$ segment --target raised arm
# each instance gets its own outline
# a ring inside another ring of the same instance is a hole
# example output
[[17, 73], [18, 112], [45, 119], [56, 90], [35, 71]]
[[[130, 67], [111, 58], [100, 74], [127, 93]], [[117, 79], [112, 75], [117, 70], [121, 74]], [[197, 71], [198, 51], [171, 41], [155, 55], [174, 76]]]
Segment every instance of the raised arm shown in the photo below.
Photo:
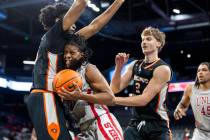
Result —
[[115, 64], [116, 64], [113, 76], [111, 81], [110, 86], [113, 92], [116, 94], [118, 93], [126, 87], [127, 87], [131, 80], [132, 76], [132, 71], [135, 60], [132, 64], [130, 64], [127, 70], [123, 76], [121, 78], [121, 74], [123, 66], [127, 63], [129, 56], [129, 54], [122, 53], [118, 53], [115, 58]]
[[87, 4], [87, 0], [74, 0], [74, 1], [70, 9], [68, 10], [63, 19], [63, 30], [65, 31], [69, 29], [77, 20], [78, 19], [85, 8]]
[[170, 68], [168, 66], [164, 66], [165, 65], [161, 66], [158, 66], [160, 67], [156, 68], [153, 74], [153, 76], [152, 78], [145, 89], [144, 90], [142, 94], [140, 95], [129, 97], [115, 97], [115, 104], [129, 106], [146, 106], [156, 95], [160, 93], [161, 89], [164, 88], [169, 80], [170, 80], [171, 72]]
[[93, 20], [89, 25], [79, 30], [77, 33], [78, 34], [85, 37], [87, 39], [93, 36], [94, 35], [104, 27], [110, 20], [120, 7], [124, 2], [124, 0], [115, 0], [109, 8], [100, 15]]
[[177, 106], [174, 112], [174, 116], [176, 120], [178, 120], [182, 118], [184, 116], [186, 116], [186, 112], [190, 104], [190, 97], [192, 93], [192, 85], [188, 85], [185, 90], [181, 100]]

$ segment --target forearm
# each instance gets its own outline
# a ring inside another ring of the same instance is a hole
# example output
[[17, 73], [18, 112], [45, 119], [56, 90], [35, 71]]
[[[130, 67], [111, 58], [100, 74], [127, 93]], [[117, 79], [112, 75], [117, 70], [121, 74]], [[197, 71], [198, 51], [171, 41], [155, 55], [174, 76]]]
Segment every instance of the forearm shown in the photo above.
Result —
[[181, 101], [180, 101], [176, 108], [180, 108], [186, 110], [188, 109], [189, 105], [185, 103], [184, 103]]
[[110, 20], [120, 7], [123, 4], [124, 0], [115, 0], [109, 8], [100, 15], [93, 20], [90, 24], [90, 25], [94, 27], [93, 30], [94, 28], [93, 32], [97, 33], [100, 29], [101, 31], [101, 28], [105, 26]]
[[114, 93], [115, 94], [120, 92], [121, 88], [120, 89], [121, 79], [121, 70], [119, 69], [115, 69], [112, 79], [110, 85], [111, 88]]
[[64, 31], [69, 29], [77, 20], [80, 16], [85, 8], [87, 4], [86, 0], [75, 0], [73, 4], [72, 5], [72, 6], [65, 15], [63, 19], [63, 27]]
[[146, 103], [144, 98], [140, 95], [136, 96], [128, 97], [116, 97], [114, 98], [114, 102], [116, 105], [131, 106], [144, 106], [148, 103]]
[[114, 96], [110, 94], [103, 92], [99, 92], [101, 93], [93, 94], [88, 94], [84, 93], [80, 98], [82, 100], [84, 100], [88, 102], [98, 104], [113, 105], [113, 102]]

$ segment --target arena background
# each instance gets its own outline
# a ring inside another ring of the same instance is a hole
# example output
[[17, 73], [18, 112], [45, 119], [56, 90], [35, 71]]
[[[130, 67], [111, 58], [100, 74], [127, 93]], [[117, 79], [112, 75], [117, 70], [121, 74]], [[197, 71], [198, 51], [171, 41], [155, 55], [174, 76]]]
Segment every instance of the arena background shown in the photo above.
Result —
[[[89, 40], [87, 45], [92, 48], [94, 52], [90, 61], [98, 67], [109, 82], [113, 68], [115, 55], [119, 52], [125, 52], [130, 53], [131, 59], [138, 59], [143, 58], [140, 46], [140, 33], [143, 28], [150, 26], [157, 27], [166, 33], [166, 44], [159, 56], [170, 64], [174, 72], [174, 76], [170, 86], [167, 103], [168, 103], [169, 113], [171, 120], [171, 126], [174, 140], [189, 139], [192, 135], [194, 124], [194, 120], [191, 108], [187, 113], [189, 115], [180, 121], [175, 121], [172, 115], [174, 110], [182, 95], [184, 87], [195, 79], [196, 69], [199, 63], [203, 61], [210, 61], [210, 0], [126, 0], [124, 4], [111, 21], [103, 30]], [[29, 140], [31, 129], [32, 127], [24, 103], [24, 96], [29, 93], [31, 82], [31, 75], [34, 61], [41, 37], [44, 32], [38, 20], [39, 9], [50, 3], [59, 2], [59, 0], [0, 0], [0, 140]], [[93, 19], [107, 8], [113, 0], [92, 0], [86, 9], [80, 20], [76, 23], [79, 28], [89, 23]], [[131, 111], [130, 108], [117, 106], [109, 108], [116, 115], [123, 127], [127, 125]], [[130, 86], [120, 93], [123, 96], [128, 96], [131, 91]], [[65, 1], [68, 3], [71, 1]]]

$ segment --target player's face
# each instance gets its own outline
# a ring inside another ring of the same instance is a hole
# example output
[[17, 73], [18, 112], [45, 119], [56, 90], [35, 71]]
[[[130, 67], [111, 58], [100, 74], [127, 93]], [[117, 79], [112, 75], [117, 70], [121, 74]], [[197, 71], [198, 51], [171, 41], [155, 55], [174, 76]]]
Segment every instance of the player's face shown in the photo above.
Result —
[[68, 68], [73, 69], [77, 69], [82, 63], [83, 54], [79, 49], [77, 46], [71, 44], [67, 44], [65, 47], [64, 52], [64, 61], [67, 69]]
[[160, 46], [160, 42], [157, 41], [152, 35], [146, 36], [143, 35], [142, 37], [141, 48], [142, 46], [142, 51], [145, 55], [153, 53], [156, 51], [158, 51], [158, 49]]
[[200, 65], [198, 68], [197, 73], [197, 77], [200, 84], [205, 84], [205, 83], [210, 81], [210, 71], [207, 66], [208, 65]]

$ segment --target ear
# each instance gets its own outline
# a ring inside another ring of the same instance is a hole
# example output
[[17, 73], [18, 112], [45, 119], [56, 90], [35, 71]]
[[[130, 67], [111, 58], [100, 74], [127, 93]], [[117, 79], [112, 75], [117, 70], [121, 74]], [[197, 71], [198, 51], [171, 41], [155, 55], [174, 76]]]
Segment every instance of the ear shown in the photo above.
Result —
[[82, 52], [81, 55], [83, 58], [85, 56], [84, 52]]
[[157, 48], [160, 48], [161, 46], [161, 42], [157, 42]]

